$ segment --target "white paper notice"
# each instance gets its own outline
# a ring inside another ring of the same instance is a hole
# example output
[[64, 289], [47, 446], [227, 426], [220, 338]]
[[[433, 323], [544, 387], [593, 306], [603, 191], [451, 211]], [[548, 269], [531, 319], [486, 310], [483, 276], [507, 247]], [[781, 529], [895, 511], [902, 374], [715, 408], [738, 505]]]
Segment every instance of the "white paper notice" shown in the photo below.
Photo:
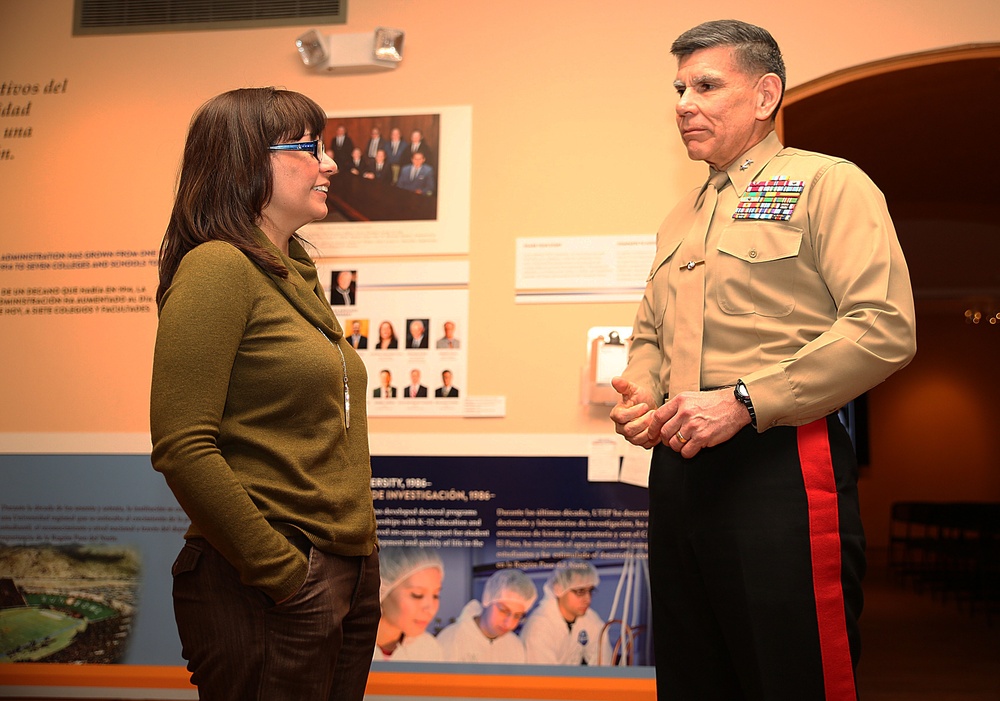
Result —
[[592, 482], [617, 482], [619, 478], [619, 457], [617, 440], [610, 438], [598, 438], [591, 441], [588, 457], [588, 480]]
[[620, 478], [621, 482], [647, 488], [648, 483], [650, 464], [652, 452], [624, 441], [624, 447]]
[[596, 373], [595, 382], [599, 385], [610, 385], [613, 377], [621, 375], [627, 364], [629, 347], [623, 343], [609, 344], [599, 344], [596, 361]]
[[621, 235], [617, 236], [597, 236], [518, 238], [516, 242], [516, 303], [551, 303], [612, 301], [637, 302], [641, 297], [655, 252], [655, 235]]
[[490, 418], [501, 418], [506, 416], [506, 397], [502, 395], [491, 396], [487, 395], [479, 395], [467, 397], [464, 403], [463, 415], [467, 417]]

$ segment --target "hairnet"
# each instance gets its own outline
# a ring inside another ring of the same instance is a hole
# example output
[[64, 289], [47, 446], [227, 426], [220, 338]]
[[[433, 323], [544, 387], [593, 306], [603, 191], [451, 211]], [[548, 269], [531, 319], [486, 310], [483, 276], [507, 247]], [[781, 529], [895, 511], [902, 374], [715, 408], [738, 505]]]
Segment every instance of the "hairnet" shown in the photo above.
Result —
[[588, 562], [580, 560], [563, 560], [556, 564], [545, 586], [546, 591], [557, 597], [561, 596], [567, 591], [572, 589], [599, 586], [599, 575], [595, 567]]
[[498, 571], [489, 577], [485, 583], [481, 601], [484, 608], [498, 601], [510, 601], [523, 603], [526, 611], [534, 604], [538, 596], [536, 587], [529, 577], [521, 571], [516, 569], [506, 569]]
[[414, 547], [389, 547], [380, 549], [379, 558], [381, 580], [380, 593], [380, 601], [384, 601], [388, 594], [408, 577], [421, 570], [429, 568], [438, 568], [444, 577], [444, 566], [441, 558], [436, 549]]

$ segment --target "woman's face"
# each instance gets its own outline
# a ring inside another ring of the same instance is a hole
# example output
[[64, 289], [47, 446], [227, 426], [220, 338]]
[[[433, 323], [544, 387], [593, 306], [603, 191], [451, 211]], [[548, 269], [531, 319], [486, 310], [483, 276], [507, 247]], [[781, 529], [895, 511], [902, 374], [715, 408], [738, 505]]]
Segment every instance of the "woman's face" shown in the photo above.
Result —
[[382, 322], [379, 329], [380, 338], [385, 339], [391, 339], [393, 332], [391, 325], [387, 322]]
[[408, 637], [415, 637], [423, 633], [427, 627], [434, 619], [438, 611], [443, 573], [435, 566], [416, 571], [390, 592], [382, 603], [382, 615], [388, 623], [398, 628]]
[[[263, 224], [266, 234], [271, 227], [278, 234], [289, 236], [302, 226], [325, 217], [328, 211], [326, 199], [331, 177], [337, 168], [334, 163], [324, 151], [319, 163], [311, 153], [299, 151], [272, 151], [273, 189], [271, 200], [263, 211]], [[298, 141], [303, 142], [315, 141], [317, 137], [307, 133]]]

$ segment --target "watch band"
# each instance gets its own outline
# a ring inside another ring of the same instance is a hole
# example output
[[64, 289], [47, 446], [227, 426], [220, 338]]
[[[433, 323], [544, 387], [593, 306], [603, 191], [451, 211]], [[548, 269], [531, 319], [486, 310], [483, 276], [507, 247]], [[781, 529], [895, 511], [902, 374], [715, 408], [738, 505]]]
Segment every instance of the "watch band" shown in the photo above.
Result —
[[751, 421], [751, 425], [755, 428], [757, 428], [757, 422], [755, 410], [747, 389], [742, 380], [738, 380], [734, 390], [734, 395], [746, 408], [749, 414]]

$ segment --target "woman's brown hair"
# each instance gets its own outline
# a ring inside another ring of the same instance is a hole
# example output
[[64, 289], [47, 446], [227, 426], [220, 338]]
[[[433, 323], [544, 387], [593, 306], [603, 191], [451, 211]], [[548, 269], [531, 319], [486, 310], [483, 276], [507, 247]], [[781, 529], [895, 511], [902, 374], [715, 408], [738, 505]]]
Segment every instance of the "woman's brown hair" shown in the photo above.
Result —
[[307, 133], [318, 139], [327, 123], [325, 113], [314, 101], [299, 93], [268, 87], [236, 89], [211, 98], [195, 113], [188, 132], [174, 204], [159, 253], [159, 284], [156, 297], [158, 302], [169, 287], [182, 257], [204, 241], [219, 240], [231, 243], [264, 270], [284, 278], [289, 273], [279, 259], [258, 243], [254, 232], [271, 197], [273, 172], [268, 147], [276, 143], [297, 141]]

